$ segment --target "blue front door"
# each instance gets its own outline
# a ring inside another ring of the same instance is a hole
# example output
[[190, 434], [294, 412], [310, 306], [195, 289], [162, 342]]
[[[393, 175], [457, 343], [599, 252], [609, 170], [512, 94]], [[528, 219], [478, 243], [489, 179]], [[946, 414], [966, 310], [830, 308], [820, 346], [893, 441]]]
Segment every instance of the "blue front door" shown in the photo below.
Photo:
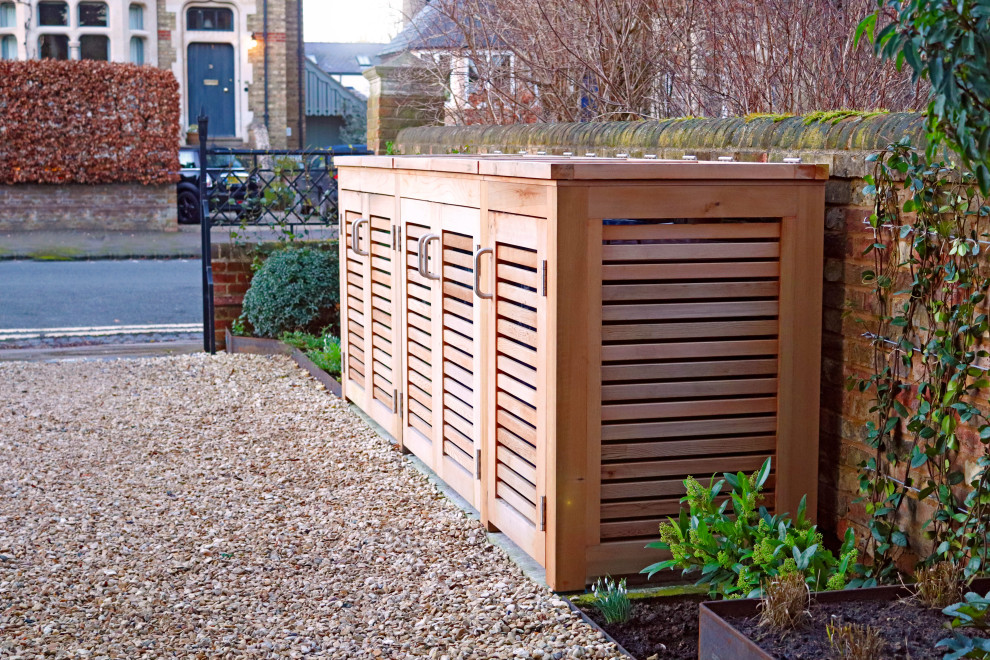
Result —
[[209, 137], [235, 137], [235, 97], [234, 74], [234, 51], [232, 45], [226, 44], [192, 43], [188, 48], [189, 103], [188, 107], [189, 125], [195, 125], [201, 112], [209, 116]]

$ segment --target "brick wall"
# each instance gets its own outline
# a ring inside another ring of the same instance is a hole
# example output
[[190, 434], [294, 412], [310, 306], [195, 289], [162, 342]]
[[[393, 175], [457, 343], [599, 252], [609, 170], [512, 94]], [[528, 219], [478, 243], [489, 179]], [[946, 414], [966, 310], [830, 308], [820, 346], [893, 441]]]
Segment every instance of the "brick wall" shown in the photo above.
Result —
[[237, 245], [230, 243], [212, 244], [212, 266], [214, 282], [214, 322], [217, 350], [225, 348], [225, 332], [240, 315], [244, 296], [250, 285], [252, 274], [251, 265], [259, 252], [257, 244]]
[[408, 53], [402, 53], [365, 71], [364, 76], [369, 80], [370, 88], [367, 110], [367, 147], [377, 153], [384, 153], [389, 142], [394, 142], [401, 129], [439, 123], [443, 110], [443, 99], [442, 92], [431, 73], [419, 59]]
[[[253, 273], [252, 266], [256, 260], [262, 261], [273, 251], [280, 246], [277, 242], [240, 244], [226, 243], [213, 244], [211, 252], [214, 281], [214, 324], [217, 350], [225, 348], [225, 332], [241, 314], [244, 296], [249, 288]], [[317, 248], [336, 251], [338, 244], [334, 241], [314, 241], [303, 243]]]
[[[863, 441], [869, 406], [868, 397], [846, 390], [847, 377], [870, 373], [872, 351], [855, 319], [869, 306], [871, 287], [861, 284], [861, 271], [873, 267], [872, 258], [861, 253], [872, 240], [862, 222], [872, 211], [871, 202], [861, 194], [868, 168], [865, 157], [908, 134], [922, 145], [924, 120], [916, 114], [894, 114], [869, 118], [854, 118], [836, 122], [807, 122], [800, 117], [780, 121], [772, 119], [704, 119], [634, 122], [492, 126], [422, 127], [404, 129], [395, 140], [400, 153], [450, 153], [455, 149], [483, 153], [497, 151], [560, 154], [568, 151], [580, 156], [590, 152], [602, 157], [624, 154], [678, 159], [691, 154], [705, 161], [728, 155], [744, 161], [781, 161], [786, 157], [801, 157], [802, 161], [829, 164], [830, 176], [826, 189], [826, 214], [820, 221], [825, 237], [824, 288], [820, 455], [819, 518], [824, 528], [841, 534], [851, 524], [862, 539], [867, 516], [861, 504], [855, 504], [858, 476], [857, 466], [868, 450]], [[910, 510], [913, 547], [923, 544], [919, 528], [925, 514]], [[976, 441], [963, 449], [962, 462], [970, 460], [983, 449]]]
[[176, 189], [174, 184], [144, 186], [136, 183], [89, 185], [76, 184], [54, 185], [30, 184], [0, 185], [0, 232], [29, 230], [154, 231], [177, 231]]

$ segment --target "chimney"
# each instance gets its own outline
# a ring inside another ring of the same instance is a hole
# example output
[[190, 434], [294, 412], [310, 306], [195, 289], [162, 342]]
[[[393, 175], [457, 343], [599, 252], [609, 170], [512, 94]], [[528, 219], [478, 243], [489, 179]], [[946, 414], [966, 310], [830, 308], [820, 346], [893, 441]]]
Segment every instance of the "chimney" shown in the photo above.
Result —
[[402, 4], [403, 20], [403, 28], [408, 27], [413, 17], [424, 7], [428, 4], [429, 0], [403, 0]]

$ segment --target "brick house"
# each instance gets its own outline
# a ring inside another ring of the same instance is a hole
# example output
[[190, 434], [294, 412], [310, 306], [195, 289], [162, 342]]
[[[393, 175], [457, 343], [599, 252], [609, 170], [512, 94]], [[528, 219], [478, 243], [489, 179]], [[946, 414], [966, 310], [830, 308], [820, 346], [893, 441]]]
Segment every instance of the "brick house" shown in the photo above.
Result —
[[221, 2], [195, 0], [0, 0], [0, 59], [95, 59], [155, 66], [172, 71], [180, 83], [183, 129], [194, 123], [202, 108], [211, 118], [210, 134], [232, 146], [246, 144], [276, 148], [294, 148], [304, 144], [302, 0], [225, 0]]

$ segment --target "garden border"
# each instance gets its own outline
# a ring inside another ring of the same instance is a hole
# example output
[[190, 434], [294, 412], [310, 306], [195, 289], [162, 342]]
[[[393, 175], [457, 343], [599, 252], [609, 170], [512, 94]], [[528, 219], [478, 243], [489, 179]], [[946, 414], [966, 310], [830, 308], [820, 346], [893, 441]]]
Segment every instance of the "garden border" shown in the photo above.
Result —
[[297, 364], [325, 386], [327, 390], [338, 398], [342, 398], [341, 384], [329, 374], [321, 369], [306, 356], [302, 351], [279, 340], [262, 338], [235, 336], [227, 328], [225, 332], [226, 352], [235, 353], [265, 355], [286, 355], [292, 358]]
[[567, 604], [570, 609], [574, 612], [587, 624], [594, 629], [601, 633], [606, 640], [614, 644], [618, 650], [623, 656], [637, 660], [637, 657], [624, 648], [621, 644], [612, 637], [598, 624], [579, 607], [572, 601], [571, 597], [563, 596], [562, 598]]
[[[702, 602], [699, 606], [699, 657], [710, 658], [714, 660], [773, 660], [774, 656], [764, 650], [754, 641], [725, 620], [723, 616], [744, 617], [757, 616], [761, 599], [752, 598]], [[831, 602], [856, 601], [889, 601], [912, 596], [915, 592], [907, 585], [900, 585], [818, 592], [812, 593], [812, 601]], [[963, 591], [974, 591], [982, 594], [990, 590], [990, 578], [982, 578], [975, 581]]]

